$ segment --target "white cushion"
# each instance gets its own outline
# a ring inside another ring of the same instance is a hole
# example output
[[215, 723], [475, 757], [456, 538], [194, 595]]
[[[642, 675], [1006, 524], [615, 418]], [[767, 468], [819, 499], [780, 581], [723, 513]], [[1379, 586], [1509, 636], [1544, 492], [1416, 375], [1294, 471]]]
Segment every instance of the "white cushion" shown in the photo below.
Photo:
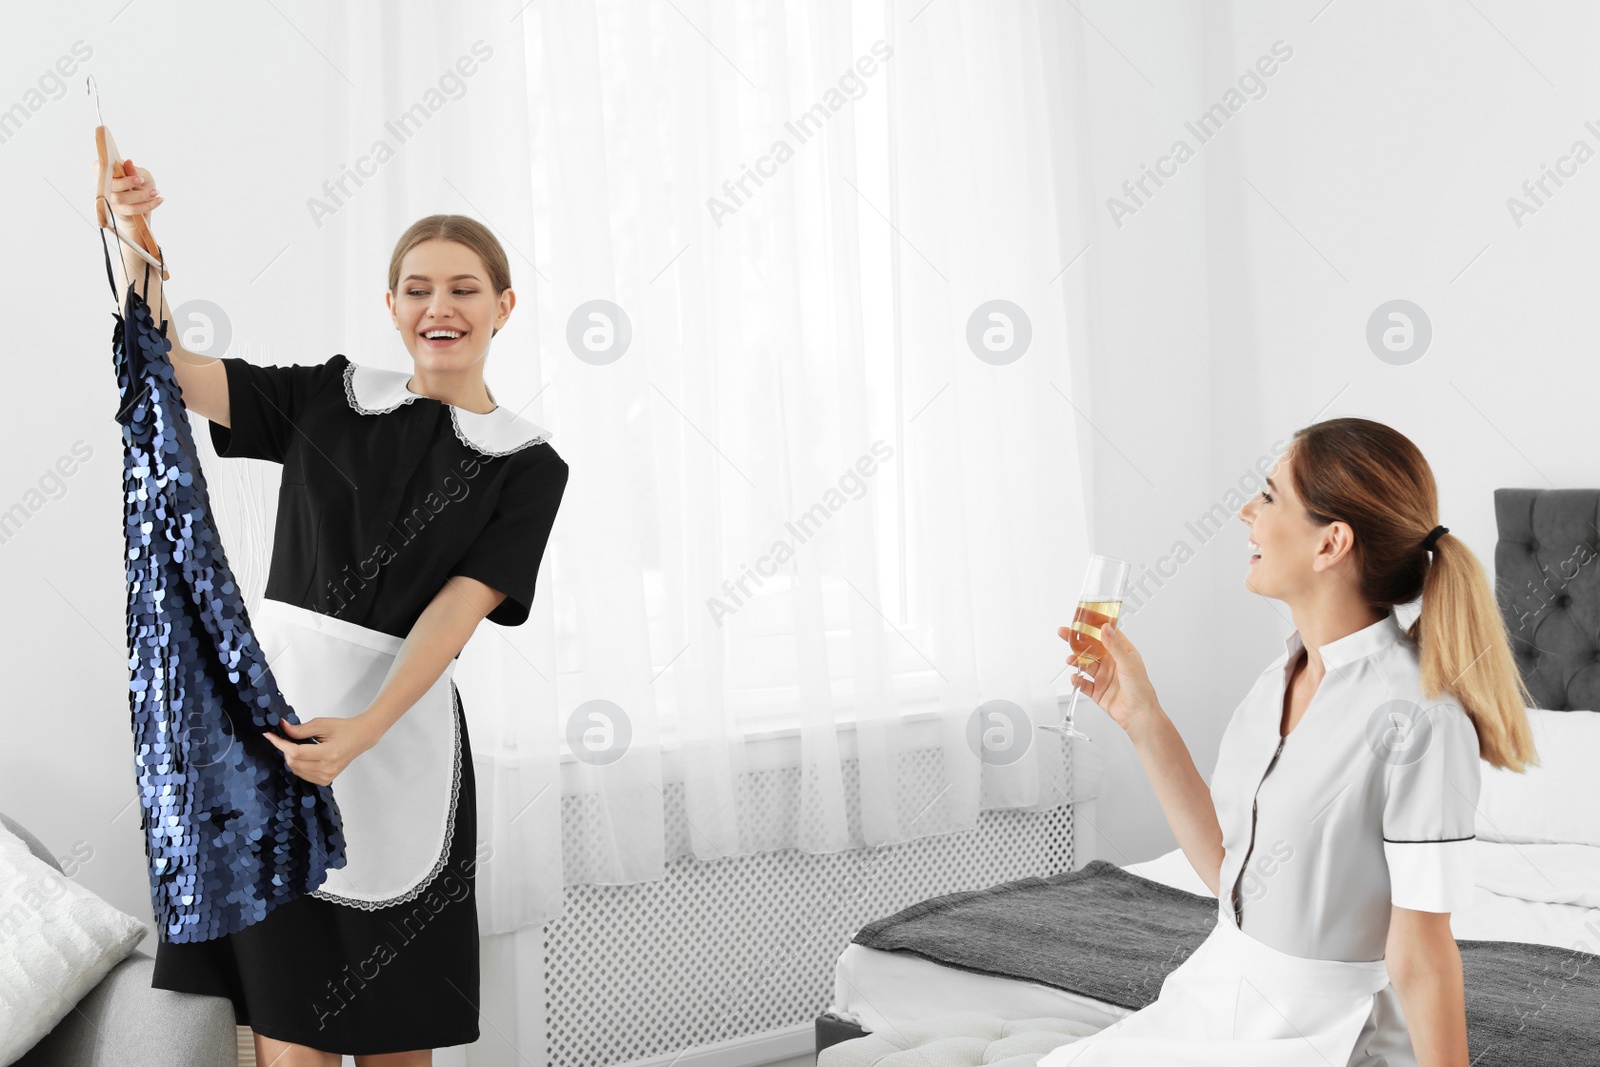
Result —
[[1600, 846], [1600, 711], [1557, 711], [1529, 708], [1527, 712], [1540, 764], [1520, 774], [1483, 763], [1475, 824], [1476, 836], [1487, 841], [1527, 843], [1564, 843]]
[[147, 933], [144, 923], [118, 910], [31, 853], [24, 841], [0, 824], [0, 941], [6, 946], [0, 953], [0, 1064], [11, 1064], [50, 1032], [114, 966], [133, 951]]

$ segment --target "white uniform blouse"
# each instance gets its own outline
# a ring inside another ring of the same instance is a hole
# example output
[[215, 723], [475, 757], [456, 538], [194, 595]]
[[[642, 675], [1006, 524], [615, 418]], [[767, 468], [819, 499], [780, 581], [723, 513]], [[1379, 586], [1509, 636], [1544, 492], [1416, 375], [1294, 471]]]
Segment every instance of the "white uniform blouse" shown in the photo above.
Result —
[[1286, 738], [1280, 734], [1289, 669], [1304, 646], [1298, 631], [1285, 639], [1286, 652], [1267, 667], [1226, 726], [1210, 786], [1226, 848], [1219, 885], [1219, 921], [1235, 922], [1246, 933], [1284, 953], [1318, 959], [1365, 962], [1384, 958], [1391, 905], [1429, 912], [1451, 912], [1467, 904], [1475, 887], [1470, 863], [1481, 759], [1475, 726], [1448, 693], [1430, 701], [1421, 694], [1418, 650], [1391, 612], [1383, 620], [1319, 648], [1327, 670], [1301, 720]]

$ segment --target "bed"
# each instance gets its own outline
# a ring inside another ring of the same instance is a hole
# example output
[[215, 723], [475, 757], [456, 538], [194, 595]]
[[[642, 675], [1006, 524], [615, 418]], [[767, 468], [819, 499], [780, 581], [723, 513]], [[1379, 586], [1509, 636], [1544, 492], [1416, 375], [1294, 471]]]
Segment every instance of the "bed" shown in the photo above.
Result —
[[[1462, 949], [1475, 1066], [1548, 1062], [1600, 1064], [1600, 773], [1600, 571], [1600, 491], [1505, 488], [1494, 491], [1498, 538], [1494, 559], [1497, 596], [1518, 664], [1536, 705], [1528, 710], [1543, 765], [1519, 776], [1484, 765], [1474, 853], [1477, 887], [1470, 907], [1452, 914], [1451, 927]], [[934, 899], [864, 927], [836, 962], [834, 1004], [816, 1023], [817, 1051], [850, 1038], [920, 1025], [958, 1013], [981, 1012], [1003, 1020], [1057, 1019], [1105, 1027], [1156, 998], [1162, 979], [1201, 938], [1198, 917], [1215, 910], [1215, 899], [1178, 849], [1149, 861], [1120, 867], [1094, 860], [1085, 870]], [[1123, 889], [1099, 914], [1134, 920], [1160, 912], [1159, 928], [1170, 931], [1171, 950], [1103, 965], [1140, 972], [1109, 984], [1071, 975], [1076, 955], [1105, 950], [1068, 894], [1086, 891], [1087, 880]], [[1055, 960], [1034, 952], [1025, 930], [997, 911], [1007, 899], [1028, 900], [1035, 930], [1048, 918]]]

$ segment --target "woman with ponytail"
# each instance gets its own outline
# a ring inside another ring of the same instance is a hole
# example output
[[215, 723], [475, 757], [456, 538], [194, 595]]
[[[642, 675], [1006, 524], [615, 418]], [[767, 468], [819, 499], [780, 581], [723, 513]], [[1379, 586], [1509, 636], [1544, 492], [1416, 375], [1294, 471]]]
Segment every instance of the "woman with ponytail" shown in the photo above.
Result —
[[[1106, 627], [1107, 651], [1091, 679], [1073, 679], [1132, 739], [1185, 856], [1219, 901], [1218, 927], [1168, 978], [1155, 1002], [1101, 1032], [1050, 1052], [1039, 1067], [1074, 1064], [1399, 1065], [1466, 1067], [1468, 1061], [1462, 967], [1448, 919], [1475, 889], [1471, 861], [1481, 761], [1520, 772], [1537, 761], [1525, 709], [1533, 702], [1515, 664], [1492, 587], [1475, 553], [1439, 523], [1435, 480], [1412, 441], [1385, 424], [1343, 417], [1299, 429], [1260, 493], [1237, 510], [1252, 544], [1245, 589], [1285, 605], [1296, 629], [1235, 711], [1224, 732], [1215, 769], [1207, 784], [1153, 690], [1140, 653], [1123, 633]], [[1393, 609], [1420, 599], [1420, 616], [1402, 629]]]

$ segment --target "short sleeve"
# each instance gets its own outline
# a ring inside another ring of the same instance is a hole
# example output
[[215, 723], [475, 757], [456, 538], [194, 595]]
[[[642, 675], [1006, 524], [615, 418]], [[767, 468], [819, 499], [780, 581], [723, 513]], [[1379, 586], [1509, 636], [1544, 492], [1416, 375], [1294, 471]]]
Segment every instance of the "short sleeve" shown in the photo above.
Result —
[[251, 458], [283, 463], [290, 443], [296, 433], [296, 424], [309, 399], [338, 378], [346, 361], [337, 355], [321, 365], [260, 366], [236, 357], [222, 357], [229, 397], [230, 426], [212, 421], [209, 425], [211, 442], [218, 455], [227, 458]]
[[1383, 840], [1391, 887], [1391, 901], [1396, 906], [1425, 912], [1455, 912], [1469, 905], [1475, 885], [1472, 862], [1475, 821], [1481, 774], [1479, 743], [1474, 723], [1458, 705], [1438, 704], [1425, 709], [1409, 723], [1395, 721], [1403, 743], [1383, 746], [1384, 760], [1390, 764], [1383, 815]]
[[567, 482], [568, 466], [546, 442], [523, 450], [531, 455], [524, 461], [522, 453], [513, 454], [514, 465], [501, 487], [492, 514], [480, 534], [449, 574], [475, 578], [507, 596], [486, 618], [502, 626], [519, 626], [527, 619], [534, 599], [536, 579]]

